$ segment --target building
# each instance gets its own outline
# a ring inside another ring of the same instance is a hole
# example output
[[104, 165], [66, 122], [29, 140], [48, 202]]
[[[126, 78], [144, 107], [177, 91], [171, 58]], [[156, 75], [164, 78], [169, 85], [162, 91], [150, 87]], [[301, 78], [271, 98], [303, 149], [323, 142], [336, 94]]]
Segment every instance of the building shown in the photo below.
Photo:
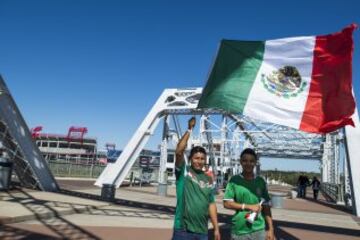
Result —
[[[86, 127], [70, 127], [67, 134], [56, 134], [42, 133], [42, 127], [41, 126], [31, 129], [32, 135], [44, 158], [47, 162], [56, 163], [65, 163], [81, 165], [103, 165], [116, 162], [122, 151], [115, 148], [115, 144], [111, 143], [107, 143], [104, 148], [98, 149], [96, 138], [86, 137], [87, 129]], [[151, 170], [157, 172], [160, 164], [160, 151], [156, 151], [143, 149], [140, 153], [132, 168], [146, 171]], [[227, 167], [230, 167], [230, 160], [229, 156], [221, 155], [220, 147], [221, 145], [217, 139], [214, 139], [213, 150], [217, 174], [225, 173]], [[175, 181], [175, 149], [167, 149], [166, 168], [169, 181]], [[191, 148], [195, 145], [202, 145], [207, 149], [206, 144], [201, 144], [198, 139], [193, 139], [191, 143]], [[209, 164], [209, 158], [206, 163]], [[187, 156], [190, 152], [186, 152]]]
[[53, 161], [65, 163], [83, 164], [90, 165], [98, 163], [97, 158], [97, 139], [83, 136], [87, 133], [87, 127], [70, 127], [66, 135], [42, 133], [42, 126], [37, 127], [32, 129], [31, 128], [32, 136], [40, 150], [44, 158], [49, 162], [53, 162]]

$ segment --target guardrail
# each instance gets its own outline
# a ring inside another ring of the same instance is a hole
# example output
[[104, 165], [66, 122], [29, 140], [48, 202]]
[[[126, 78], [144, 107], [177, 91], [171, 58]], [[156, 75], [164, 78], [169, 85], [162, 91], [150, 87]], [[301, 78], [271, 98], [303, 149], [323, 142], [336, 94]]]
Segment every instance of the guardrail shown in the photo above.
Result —
[[[105, 165], [83, 164], [71, 163], [67, 162], [55, 161], [49, 161], [48, 165], [53, 175], [57, 177], [65, 177], [88, 178], [98, 178], [105, 167]], [[140, 167], [133, 167], [129, 172], [127, 179], [135, 183], [139, 182], [143, 183], [156, 182], [158, 181], [158, 168], [153, 169], [153, 171], [145, 171]]]
[[338, 184], [328, 183], [324, 182], [326, 183], [322, 183], [320, 188], [323, 193], [334, 202], [338, 204], [344, 204], [344, 191], [343, 184]]
[[57, 162], [53, 161], [55, 162], [48, 162], [48, 165], [50, 169], [54, 176], [59, 177], [69, 177], [90, 178], [94, 178], [98, 177], [101, 173], [105, 166], [99, 165], [95, 165], [81, 164], [71, 163]]

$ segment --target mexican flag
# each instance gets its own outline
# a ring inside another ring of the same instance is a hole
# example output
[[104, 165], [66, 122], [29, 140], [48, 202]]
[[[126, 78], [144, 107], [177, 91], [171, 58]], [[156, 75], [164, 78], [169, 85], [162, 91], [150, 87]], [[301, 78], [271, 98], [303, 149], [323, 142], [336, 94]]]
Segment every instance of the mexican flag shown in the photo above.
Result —
[[220, 45], [214, 65], [210, 73], [208, 80], [198, 104], [198, 108], [210, 108], [221, 109], [230, 113], [239, 113], [255, 119], [287, 126], [308, 132], [319, 133], [325, 133], [333, 131], [346, 125], [354, 125], [351, 117], [355, 109], [355, 102], [352, 92], [352, 60], [353, 44], [352, 33], [357, 26], [353, 24], [336, 33], [320, 36], [295, 37], [263, 41], [245, 41], [223, 40]]

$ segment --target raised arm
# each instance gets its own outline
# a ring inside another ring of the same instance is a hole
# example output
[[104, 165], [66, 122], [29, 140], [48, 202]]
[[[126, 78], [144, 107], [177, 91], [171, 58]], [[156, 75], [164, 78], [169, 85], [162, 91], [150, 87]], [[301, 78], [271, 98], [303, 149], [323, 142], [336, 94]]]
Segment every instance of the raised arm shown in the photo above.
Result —
[[190, 136], [190, 134], [196, 123], [196, 121], [195, 117], [193, 117], [189, 119], [188, 124], [188, 129], [184, 134], [178, 143], [176, 149], [175, 153], [176, 155], [176, 159], [175, 166], [177, 167], [181, 167], [184, 162], [184, 152], [187, 146], [188, 140]]

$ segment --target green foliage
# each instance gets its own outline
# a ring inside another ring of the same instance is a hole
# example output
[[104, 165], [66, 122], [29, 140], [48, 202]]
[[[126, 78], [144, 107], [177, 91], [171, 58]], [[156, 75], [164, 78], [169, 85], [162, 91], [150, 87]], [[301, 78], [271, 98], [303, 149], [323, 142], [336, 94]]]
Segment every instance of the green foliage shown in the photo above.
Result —
[[300, 175], [305, 175], [309, 178], [310, 182], [311, 180], [315, 175], [318, 179], [321, 179], [320, 174], [321, 173], [309, 172], [305, 172], [287, 171], [271, 170], [267, 170], [265, 171], [261, 171], [261, 175], [268, 179], [272, 179], [281, 181], [291, 185], [296, 186], [297, 184], [298, 179]]

